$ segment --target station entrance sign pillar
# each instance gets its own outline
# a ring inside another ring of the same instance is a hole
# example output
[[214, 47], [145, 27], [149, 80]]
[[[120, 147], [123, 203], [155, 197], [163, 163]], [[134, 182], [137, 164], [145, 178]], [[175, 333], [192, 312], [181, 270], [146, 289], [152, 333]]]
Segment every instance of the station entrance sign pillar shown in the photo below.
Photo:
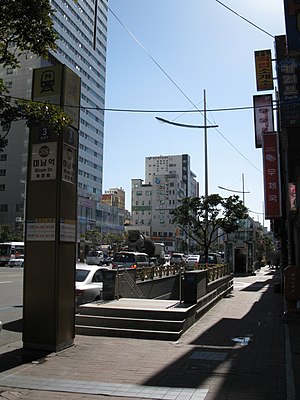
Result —
[[26, 202], [25, 248], [24, 286], [23, 305], [23, 348], [51, 351], [58, 351], [73, 344], [75, 335], [75, 307], [74, 302], [76, 255], [77, 185], [78, 153], [78, 138], [80, 94], [80, 78], [65, 65], [59, 64], [34, 70], [33, 81], [33, 100], [53, 103], [59, 105], [72, 119], [71, 126], [66, 127], [58, 134], [52, 131], [46, 123], [30, 129], [28, 151], [28, 164]]

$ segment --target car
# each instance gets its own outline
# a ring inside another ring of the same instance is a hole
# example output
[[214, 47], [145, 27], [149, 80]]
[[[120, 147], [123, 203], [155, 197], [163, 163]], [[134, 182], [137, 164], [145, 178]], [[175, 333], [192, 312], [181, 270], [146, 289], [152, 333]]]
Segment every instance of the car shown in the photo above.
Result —
[[100, 300], [102, 296], [103, 284], [103, 270], [109, 270], [109, 268], [103, 266], [89, 265], [81, 263], [76, 265], [75, 280], [75, 310], [79, 312], [79, 306], [83, 304], [89, 303], [95, 301]]
[[116, 253], [112, 261], [112, 269], [125, 268], [130, 268], [132, 269], [140, 267], [148, 267], [152, 265], [150, 261], [149, 256], [145, 253], [122, 251]]
[[101, 265], [104, 263], [104, 259], [105, 259], [103, 251], [93, 250], [92, 250], [88, 252], [86, 256], [86, 263], [89, 265]]
[[185, 265], [186, 261], [186, 258], [184, 254], [182, 253], [173, 253], [170, 259], [170, 264], [181, 265]]
[[171, 258], [172, 257], [168, 254], [165, 254], [164, 257], [165, 262], [169, 263]]
[[10, 268], [17, 267], [23, 267], [24, 265], [24, 258], [20, 257], [15, 257], [17, 258], [13, 258], [8, 261], [8, 265]]
[[[217, 253], [209, 253], [208, 256], [208, 264], [223, 264], [223, 261], [221, 255]], [[203, 253], [200, 257], [200, 264], [205, 264], [205, 256]]]
[[200, 255], [189, 255], [186, 259], [186, 265], [188, 269], [194, 269], [198, 267], [200, 259]]

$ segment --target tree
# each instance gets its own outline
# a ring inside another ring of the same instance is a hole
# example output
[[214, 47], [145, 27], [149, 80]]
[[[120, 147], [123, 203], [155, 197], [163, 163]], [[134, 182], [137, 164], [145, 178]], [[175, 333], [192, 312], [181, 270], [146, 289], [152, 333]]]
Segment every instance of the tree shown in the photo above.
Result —
[[14, 240], [14, 235], [12, 229], [10, 225], [0, 225], [0, 242], [10, 242]]
[[[20, 67], [20, 56], [31, 52], [40, 57], [47, 59], [49, 50], [55, 50], [56, 46], [55, 42], [57, 37], [53, 27], [53, 16], [55, 11], [51, 7], [49, 0], [1, 0], [0, 39], [0, 64], [5, 68], [15, 69]], [[0, 79], [0, 124], [2, 129], [5, 129], [5, 133], [0, 132], [0, 153], [7, 144], [7, 138], [12, 122], [20, 120], [25, 120], [28, 127], [34, 126], [40, 122], [46, 122], [51, 130], [55, 133], [59, 133], [62, 127], [70, 124], [70, 119], [60, 108], [48, 103], [38, 103], [27, 100], [11, 101], [8, 90]]]
[[213, 194], [206, 197], [188, 197], [181, 200], [181, 205], [170, 212], [174, 216], [173, 223], [177, 224], [188, 237], [193, 239], [197, 243], [204, 249], [205, 261], [207, 263], [210, 246], [224, 233], [231, 233], [238, 229], [240, 225], [240, 221], [248, 217], [247, 209], [237, 195], [234, 195], [227, 198], [223, 198], [217, 194]]
[[87, 231], [86, 230], [85, 237], [85, 241], [91, 244], [91, 248], [92, 250], [96, 250], [99, 245], [101, 245], [102, 237], [101, 233], [99, 230], [95, 229]]

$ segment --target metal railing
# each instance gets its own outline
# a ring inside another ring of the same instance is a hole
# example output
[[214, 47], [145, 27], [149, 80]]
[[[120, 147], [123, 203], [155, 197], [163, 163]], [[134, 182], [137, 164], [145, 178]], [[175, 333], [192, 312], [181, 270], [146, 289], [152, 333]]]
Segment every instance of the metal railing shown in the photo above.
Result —
[[[191, 271], [191, 269], [186, 268], [185, 264], [179, 265], [174, 264], [170, 265], [161, 265], [148, 267], [136, 268], [136, 280], [140, 280], [142, 281], [152, 279], [165, 277], [178, 274], [185, 271]], [[225, 264], [208, 264], [206, 267], [206, 264], [200, 264], [192, 270], [207, 270], [208, 274], [208, 281], [211, 282], [222, 277], [230, 274], [230, 269], [229, 265]]]

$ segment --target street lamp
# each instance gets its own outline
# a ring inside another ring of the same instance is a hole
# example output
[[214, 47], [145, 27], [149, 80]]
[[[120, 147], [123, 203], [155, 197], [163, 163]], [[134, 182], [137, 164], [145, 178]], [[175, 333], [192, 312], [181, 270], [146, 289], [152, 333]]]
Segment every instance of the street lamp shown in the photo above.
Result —
[[193, 128], [204, 129], [204, 160], [205, 192], [205, 198], [209, 197], [208, 196], [208, 159], [207, 138], [207, 129], [212, 128], [216, 128], [219, 126], [217, 125], [213, 125], [207, 126], [206, 105], [206, 93], [204, 89], [204, 124], [205, 125], [194, 125], [178, 123], [164, 119], [159, 117], [155, 117], [159, 122], [177, 126], [180, 127]]
[[245, 191], [244, 188], [244, 174], [242, 174], [242, 188], [243, 190], [241, 191], [233, 190], [220, 186], [217, 187], [220, 188], [220, 189], [232, 192], [239, 193], [243, 193], [243, 205], [245, 205], [245, 193], [250, 193], [249, 191]]

